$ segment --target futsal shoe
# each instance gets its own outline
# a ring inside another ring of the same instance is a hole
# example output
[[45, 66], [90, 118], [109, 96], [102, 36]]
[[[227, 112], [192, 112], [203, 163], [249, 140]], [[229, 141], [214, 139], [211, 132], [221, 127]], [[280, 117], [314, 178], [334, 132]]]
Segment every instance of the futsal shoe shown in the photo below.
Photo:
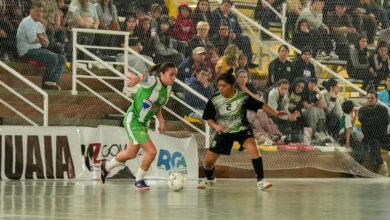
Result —
[[138, 180], [140, 181], [136, 181], [134, 185], [135, 188], [140, 191], [145, 191], [150, 189], [150, 187], [146, 184], [145, 180]]
[[215, 176], [214, 179], [210, 180], [206, 178], [202, 179], [200, 183], [198, 184], [197, 188], [200, 189], [205, 189], [208, 187], [206, 186], [211, 186], [215, 185], [216, 181], [216, 180]]
[[100, 176], [101, 180], [101, 181], [104, 185], [107, 176], [109, 173], [106, 169], [105, 164], [106, 166], [105, 161], [102, 161], [100, 166], [101, 170]]
[[264, 190], [269, 188], [272, 187], [272, 184], [263, 180], [259, 181], [258, 180], [257, 185], [259, 190]]

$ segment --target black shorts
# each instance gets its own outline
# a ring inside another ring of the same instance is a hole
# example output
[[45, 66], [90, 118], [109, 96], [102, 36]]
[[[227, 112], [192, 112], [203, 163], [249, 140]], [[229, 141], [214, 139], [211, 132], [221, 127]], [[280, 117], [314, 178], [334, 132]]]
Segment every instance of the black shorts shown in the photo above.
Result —
[[238, 141], [240, 145], [244, 145], [243, 144], [248, 138], [252, 138], [254, 137], [252, 128], [238, 132], [234, 133], [229, 133], [217, 134], [214, 138], [209, 149], [210, 151], [215, 153], [217, 154], [230, 155], [233, 145], [234, 141]]

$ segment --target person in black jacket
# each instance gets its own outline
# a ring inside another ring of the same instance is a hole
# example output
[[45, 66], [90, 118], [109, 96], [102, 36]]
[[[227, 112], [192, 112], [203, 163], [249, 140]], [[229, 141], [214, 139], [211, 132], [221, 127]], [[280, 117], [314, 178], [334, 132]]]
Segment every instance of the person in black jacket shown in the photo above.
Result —
[[359, 109], [358, 116], [361, 123], [362, 132], [364, 133], [363, 143], [367, 144], [370, 148], [370, 156], [374, 163], [374, 170], [377, 170], [379, 174], [388, 176], [388, 171], [386, 162], [384, 162], [381, 156], [380, 147], [390, 151], [390, 136], [388, 133], [389, 118], [389, 114], [387, 110], [384, 106], [377, 104], [378, 94], [372, 90], [367, 93], [367, 105]]
[[296, 78], [301, 77], [305, 78], [306, 82], [313, 78], [317, 78], [316, 75], [315, 67], [314, 66], [311, 62], [311, 60], [313, 52], [312, 48], [309, 46], [305, 46], [302, 50], [302, 52], [300, 56], [296, 57], [292, 63], [292, 68], [291, 75], [289, 79], [290, 83], [292, 83]]

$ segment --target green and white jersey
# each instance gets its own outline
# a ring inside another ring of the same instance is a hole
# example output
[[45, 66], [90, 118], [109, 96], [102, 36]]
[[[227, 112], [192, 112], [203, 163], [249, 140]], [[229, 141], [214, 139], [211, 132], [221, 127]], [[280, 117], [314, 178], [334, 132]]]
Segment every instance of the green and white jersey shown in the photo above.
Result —
[[246, 117], [246, 110], [252, 110], [257, 112], [257, 110], [262, 108], [263, 103], [253, 98], [246, 93], [236, 89], [234, 97], [229, 98], [225, 98], [218, 92], [207, 102], [203, 117], [204, 120], [209, 120], [211, 119], [220, 124], [225, 126], [225, 129], [223, 133], [234, 133], [242, 131], [251, 127]]
[[170, 94], [171, 90], [171, 86], [167, 86], [163, 85], [158, 77], [152, 76], [147, 76], [138, 89], [133, 103], [127, 111], [133, 113], [133, 120], [137, 120], [147, 126], [150, 120], [163, 106], [167, 104]]

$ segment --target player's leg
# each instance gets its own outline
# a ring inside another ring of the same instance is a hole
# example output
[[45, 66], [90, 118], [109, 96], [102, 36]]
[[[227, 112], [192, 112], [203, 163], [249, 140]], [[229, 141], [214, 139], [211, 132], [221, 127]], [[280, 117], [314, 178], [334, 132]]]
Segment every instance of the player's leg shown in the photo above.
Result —
[[208, 150], [203, 167], [204, 172], [206, 177], [199, 183], [198, 188], [200, 189], [204, 189], [208, 186], [212, 185], [216, 183], [215, 172], [215, 164], [218, 159], [220, 155], [220, 154]]
[[136, 177], [135, 185], [133, 186], [139, 190], [148, 190], [149, 186], [145, 183], [145, 176], [157, 153], [157, 150], [153, 142], [150, 139], [143, 144], [141, 146], [144, 151], [144, 156], [140, 167], [138, 170]]
[[264, 181], [264, 171], [262, 157], [257, 148], [257, 144], [254, 138], [253, 137], [249, 137], [244, 141], [244, 145], [247, 151], [250, 155], [255, 172], [256, 172], [258, 184], [258, 188], [262, 190], [265, 189], [269, 188], [273, 185], [269, 183]]

